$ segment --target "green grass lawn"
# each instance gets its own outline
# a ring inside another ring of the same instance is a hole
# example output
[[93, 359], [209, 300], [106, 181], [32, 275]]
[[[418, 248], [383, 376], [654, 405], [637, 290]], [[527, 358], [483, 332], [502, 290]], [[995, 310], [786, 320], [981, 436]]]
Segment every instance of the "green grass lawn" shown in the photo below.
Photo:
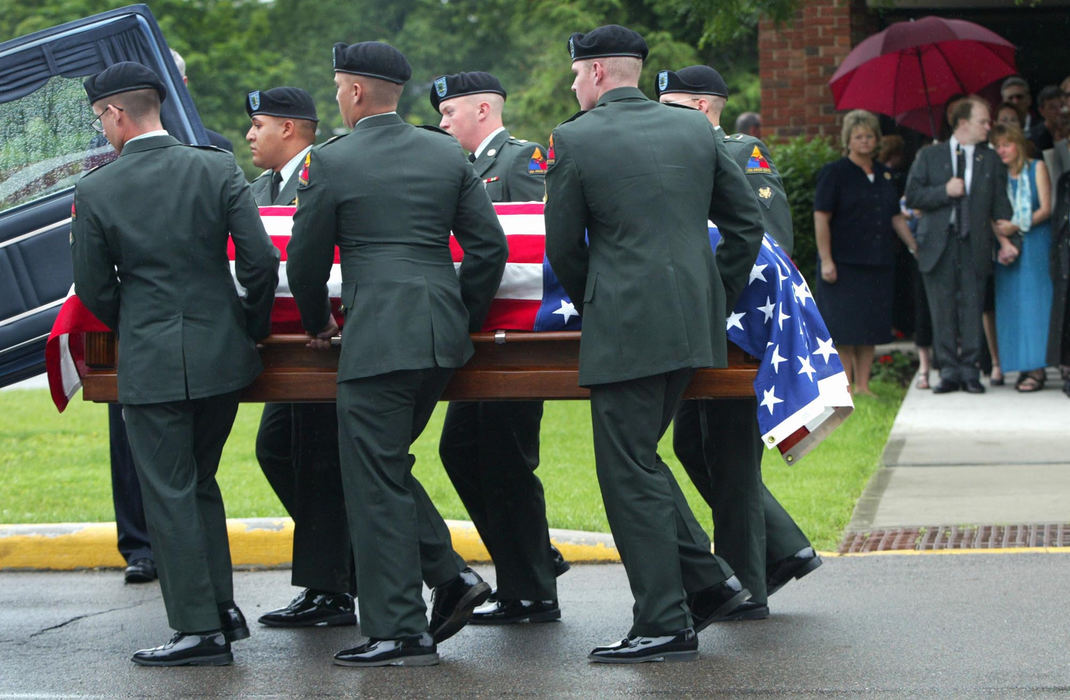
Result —
[[[46, 390], [13, 390], [0, 393], [0, 513], [0, 523], [92, 522], [114, 520], [110, 492], [107, 415], [104, 405], [87, 403], [76, 397], [63, 415], [57, 413]], [[874, 471], [905, 390], [888, 384], [874, 383], [877, 398], [859, 397], [854, 414], [829, 438], [796, 466], [787, 466], [776, 451], [767, 451], [762, 465], [766, 483], [820, 550], [834, 548], [868, 479]], [[582, 401], [547, 402], [542, 427], [540, 477], [544, 483], [550, 527], [599, 531], [609, 531], [595, 478], [588, 402]], [[223, 457], [218, 477], [230, 517], [280, 516], [285, 514], [256, 464], [253, 448], [261, 405], [243, 403]], [[445, 408], [442, 404], [414, 448], [417, 475], [445, 518], [468, 519], [437, 459], [437, 443]], [[670, 430], [661, 443], [661, 455], [672, 468], [704, 527], [712, 528], [709, 511], [672, 455]]]

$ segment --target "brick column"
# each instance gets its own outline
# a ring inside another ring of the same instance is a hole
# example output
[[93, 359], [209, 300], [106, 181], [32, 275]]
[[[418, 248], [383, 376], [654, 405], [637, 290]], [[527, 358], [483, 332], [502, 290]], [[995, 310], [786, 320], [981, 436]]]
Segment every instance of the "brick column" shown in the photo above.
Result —
[[876, 17], [867, 10], [864, 0], [806, 0], [793, 19], [778, 27], [765, 18], [759, 24], [759, 74], [762, 88], [761, 97], [762, 131], [764, 138], [782, 140], [801, 135], [827, 135], [838, 141], [840, 124], [827, 83], [853, 46], [877, 30]]

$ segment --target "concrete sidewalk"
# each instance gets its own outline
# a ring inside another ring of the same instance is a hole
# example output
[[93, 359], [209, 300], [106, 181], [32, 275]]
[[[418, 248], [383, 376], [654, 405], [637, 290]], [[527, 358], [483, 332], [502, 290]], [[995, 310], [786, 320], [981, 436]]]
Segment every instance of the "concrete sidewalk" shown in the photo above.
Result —
[[911, 387], [898, 413], [883, 454], [881, 468], [874, 476], [857, 504], [844, 541], [855, 535], [900, 529], [951, 526], [959, 528], [1016, 527], [1070, 523], [1070, 454], [1065, 441], [1070, 432], [1070, 400], [1061, 391], [1062, 383], [1054, 369], [1049, 369], [1047, 387], [1036, 393], [1018, 393], [1013, 386], [1014, 373], [1003, 387], [988, 387], [985, 394], [973, 395], [962, 392], [941, 395]]

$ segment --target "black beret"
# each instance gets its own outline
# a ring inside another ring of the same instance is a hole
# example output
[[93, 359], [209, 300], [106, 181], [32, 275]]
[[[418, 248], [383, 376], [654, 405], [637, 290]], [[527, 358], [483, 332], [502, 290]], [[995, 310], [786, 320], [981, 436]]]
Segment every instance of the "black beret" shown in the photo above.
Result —
[[103, 98], [125, 92], [144, 89], [156, 89], [161, 102], [166, 98], [166, 88], [154, 71], [138, 62], [124, 61], [112, 65], [95, 75], [86, 78], [83, 84], [90, 103], [94, 103]]
[[604, 25], [585, 34], [573, 32], [568, 41], [569, 51], [573, 61], [587, 59], [617, 56], [633, 57], [645, 60], [648, 53], [648, 47], [642, 36], [634, 31], [619, 25]]
[[277, 87], [264, 91], [256, 90], [248, 93], [246, 100], [246, 110], [250, 117], [257, 115], [262, 115], [275, 117], [318, 121], [316, 109], [313, 99], [305, 90], [294, 87]]
[[402, 53], [395, 48], [383, 42], [369, 41], [349, 45], [340, 42], [335, 44], [333, 53], [334, 71], [376, 78], [403, 85], [411, 76], [412, 71], [410, 65]]
[[463, 72], [456, 74], [440, 76], [433, 81], [430, 93], [431, 106], [437, 111], [440, 103], [447, 100], [466, 95], [486, 93], [494, 93], [506, 98], [506, 92], [497, 78], [489, 72]]
[[728, 98], [728, 88], [723, 78], [717, 70], [705, 65], [693, 65], [677, 71], [663, 70], [657, 74], [655, 87], [656, 93], [659, 97], [664, 93], [683, 93], [716, 95]]

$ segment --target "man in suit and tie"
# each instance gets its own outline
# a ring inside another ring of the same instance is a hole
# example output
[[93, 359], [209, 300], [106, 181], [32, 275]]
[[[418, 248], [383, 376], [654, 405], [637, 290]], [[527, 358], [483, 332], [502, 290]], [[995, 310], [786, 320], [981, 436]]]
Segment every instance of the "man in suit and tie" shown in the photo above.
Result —
[[[230, 664], [230, 642], [248, 636], [248, 628], [234, 601], [224, 507], [214, 474], [238, 407], [238, 395], [262, 370], [255, 342], [268, 334], [280, 255], [267, 236], [245, 179], [231, 154], [215, 148], [183, 146], [163, 130], [159, 111], [166, 90], [154, 72], [139, 63], [120, 62], [85, 80], [85, 89], [101, 129], [120, 157], [88, 173], [77, 185], [72, 213], [72, 255], [76, 293], [90, 311], [116, 331], [118, 343], [118, 398], [122, 402], [169, 623], [177, 632], [167, 644], [136, 652], [131, 660], [140, 665]], [[227, 253], [228, 239], [235, 245], [235, 276], [246, 292], [242, 298], [236, 292]]]
[[907, 207], [923, 211], [916, 234], [916, 255], [928, 298], [933, 325], [935, 360], [941, 371], [941, 381], [932, 391], [938, 394], [964, 389], [971, 393], [984, 393], [984, 388], [979, 381], [982, 307], [986, 276], [990, 274], [993, 247], [998, 237], [1001, 247], [1007, 246], [1006, 238], [1018, 229], [1010, 221], [1012, 210], [1006, 191], [1007, 172], [995, 152], [979, 145], [986, 140], [991, 124], [988, 103], [976, 96], [970, 96], [954, 106], [951, 117], [954, 128], [949, 142], [926, 147], [917, 156], [908, 176], [905, 193]]
[[[344, 124], [353, 130], [312, 150], [298, 192], [299, 202], [288, 252], [287, 276], [312, 347], [326, 347], [338, 328], [331, 315], [327, 289], [336, 244], [341, 252], [342, 300], [346, 315], [338, 371], [339, 450], [348, 523], [355, 550], [361, 629], [369, 641], [334, 655], [335, 664], [351, 666], [428, 665], [438, 663], [437, 644], [459, 631], [491, 590], [453, 551], [448, 528], [412, 472], [411, 443], [420, 435], [454, 370], [474, 354], [469, 333], [480, 329], [504, 270], [508, 245], [489, 198], [456, 140], [434, 127], [423, 129], [407, 124], [395, 111], [411, 69], [402, 53], [382, 42], [363, 42], [334, 47], [336, 97]], [[449, 245], [451, 230], [465, 254], [459, 269], [455, 270]], [[431, 620], [426, 619], [421, 579], [433, 590]]]
[[[355, 624], [353, 560], [342, 493], [338, 452], [336, 407], [334, 403], [267, 403], [264, 407], [256, 441], [256, 456], [261, 468], [277, 496], [295, 522], [291, 583], [304, 589], [286, 606], [260, 616], [259, 623], [274, 627], [319, 627]], [[279, 87], [247, 93], [245, 107], [252, 123], [246, 135], [255, 165], [266, 170], [250, 186], [258, 206], [297, 204], [297, 189], [304, 162], [315, 141], [318, 118], [313, 98], [301, 88]]]
[[[709, 539], [694, 516], [670, 471], [655, 451], [659, 442], [697, 368], [726, 365], [725, 315], [745, 285], [763, 236], [757, 202], [737, 165], [726, 154], [721, 140], [704, 116], [692, 110], [670, 108], [647, 99], [637, 86], [647, 48], [642, 36], [612, 24], [569, 37], [575, 92], [582, 112], [553, 130], [549, 148], [545, 218], [547, 255], [559, 279], [584, 318], [578, 382], [590, 388], [596, 469], [609, 523], [635, 598], [632, 628], [621, 642], [592, 650], [591, 662], [620, 663], [696, 658], [697, 632], [750, 596], [725, 562], [711, 553]], [[707, 219], [718, 221], [723, 238], [715, 258], [709, 242]]]
[[[550, 545], [542, 484], [534, 472], [539, 463], [539, 431], [543, 409], [542, 401], [508, 401], [504, 402], [451, 402], [448, 406], [439, 447], [441, 461], [494, 562], [497, 589], [489, 602], [473, 613], [473, 624], [503, 624], [552, 621], [560, 618], [555, 577], [569, 568], [558, 551]], [[498, 78], [484, 71], [440, 76], [433, 81], [430, 93], [431, 106], [442, 115], [440, 127], [455, 137], [466, 151], [493, 202], [544, 200], [545, 151], [540, 144], [514, 139], [503, 126], [502, 113], [507, 95]]]
[[[752, 596], [723, 619], [765, 619], [768, 615], [767, 597], [791, 580], [805, 576], [823, 563], [802, 531], [762, 482], [761, 463], [764, 448], [756, 416], [757, 402], [756, 398], [683, 401], [674, 420], [673, 446], [676, 455], [713, 513], [715, 551], [727, 561]], [[728, 137], [718, 123], [728, 97], [728, 88], [720, 73], [707, 65], [694, 65], [675, 71], [659, 71], [654, 86], [660, 102], [696, 109], [706, 115], [731, 157], [739, 165], [758, 200], [762, 226], [790, 256], [793, 240], [791, 213], [782, 181], [764, 143], [754, 136], [738, 133]]]

